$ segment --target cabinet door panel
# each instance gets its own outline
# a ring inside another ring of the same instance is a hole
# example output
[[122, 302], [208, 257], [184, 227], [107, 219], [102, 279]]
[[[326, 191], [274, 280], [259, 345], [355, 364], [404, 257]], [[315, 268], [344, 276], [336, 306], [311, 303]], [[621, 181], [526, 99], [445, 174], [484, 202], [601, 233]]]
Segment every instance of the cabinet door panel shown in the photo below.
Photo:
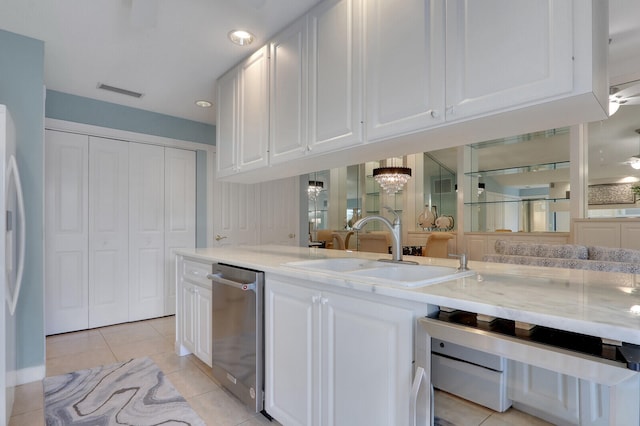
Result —
[[546, 420], [554, 423], [558, 421], [567, 422], [571, 424], [579, 424], [579, 383], [577, 378], [515, 361], [509, 361], [508, 376], [508, 397], [514, 401], [514, 405], [518, 404], [528, 407], [526, 410]]
[[234, 68], [217, 80], [217, 105], [216, 142], [217, 176], [226, 176], [232, 174], [236, 168], [236, 163], [238, 136], [238, 121], [239, 117], [238, 102], [238, 70]]
[[164, 196], [165, 210], [164, 236], [165, 240], [164, 254], [165, 258], [165, 315], [175, 314], [176, 293], [175, 278], [175, 249], [182, 248], [195, 248], [196, 222], [196, 184], [195, 180], [196, 168], [196, 156], [194, 151], [170, 148], [165, 148], [165, 192]]
[[88, 168], [88, 138], [82, 135], [46, 130], [45, 157], [45, 291], [46, 335], [88, 328], [88, 188], [87, 184]]
[[195, 354], [204, 362], [211, 367], [212, 363], [212, 294], [211, 289], [197, 287], [196, 308], [197, 321], [195, 347]]
[[274, 164], [304, 155], [307, 148], [307, 79], [306, 53], [307, 33], [306, 17], [297, 21], [274, 39], [270, 44], [271, 54], [270, 61], [271, 65], [270, 74], [271, 85], [270, 100], [270, 162]]
[[453, 120], [516, 106], [558, 95], [569, 93], [573, 88], [572, 2], [509, 0], [492, 0], [485, 2], [454, 0], [446, 2], [447, 120]]
[[266, 166], [268, 162], [267, 152], [268, 148], [269, 88], [268, 59], [267, 46], [265, 45], [240, 65], [239, 90], [239, 131], [238, 135], [239, 147], [238, 170], [248, 170]]
[[164, 314], [164, 195], [164, 147], [131, 143], [130, 148], [130, 304], [129, 320], [137, 320], [160, 316]]
[[323, 2], [309, 13], [309, 108], [309, 148], [315, 152], [345, 147], [363, 142], [362, 131], [362, 110], [361, 19], [361, 0], [332, 0]]
[[90, 137], [89, 144], [89, 327], [96, 327], [128, 321], [128, 292], [129, 284], [128, 265], [129, 259], [128, 220], [129, 155], [127, 142]]
[[422, 129], [443, 122], [444, 118], [444, 43], [444, 27], [443, 2], [439, 0], [403, 0], [399, 1], [367, 0], [364, 4], [365, 14], [365, 78], [367, 102], [367, 140], [374, 140]]
[[321, 370], [326, 381], [322, 383], [323, 395], [322, 406], [327, 418], [326, 424], [341, 424], [392, 425], [409, 424], [409, 391], [411, 387], [413, 354], [412, 347], [413, 313], [408, 310], [356, 298], [323, 292], [321, 301], [323, 325], [322, 345], [324, 356]]
[[195, 290], [196, 286], [187, 282], [182, 281], [181, 290], [182, 294], [181, 301], [180, 331], [181, 335], [181, 344], [187, 349], [193, 353], [196, 347], [195, 341], [196, 339], [196, 303]]
[[266, 410], [283, 424], [294, 425], [315, 425], [319, 416], [317, 400], [319, 390], [317, 386], [319, 374], [315, 355], [319, 349], [317, 330], [319, 319], [319, 308], [311, 300], [320, 293], [311, 290], [269, 279], [266, 284], [265, 299], [265, 365], [267, 374], [265, 386]]

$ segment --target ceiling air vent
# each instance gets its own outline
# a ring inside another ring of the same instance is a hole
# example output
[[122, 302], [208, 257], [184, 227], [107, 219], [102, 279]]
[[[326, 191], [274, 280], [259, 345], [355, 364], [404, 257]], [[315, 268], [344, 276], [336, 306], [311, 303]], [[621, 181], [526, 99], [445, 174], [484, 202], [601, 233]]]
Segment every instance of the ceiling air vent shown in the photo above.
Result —
[[132, 91], [112, 86], [100, 83], [99, 83], [97, 87], [97, 88], [113, 92], [120, 94], [129, 96], [137, 98], [140, 98], [144, 95], [141, 93]]

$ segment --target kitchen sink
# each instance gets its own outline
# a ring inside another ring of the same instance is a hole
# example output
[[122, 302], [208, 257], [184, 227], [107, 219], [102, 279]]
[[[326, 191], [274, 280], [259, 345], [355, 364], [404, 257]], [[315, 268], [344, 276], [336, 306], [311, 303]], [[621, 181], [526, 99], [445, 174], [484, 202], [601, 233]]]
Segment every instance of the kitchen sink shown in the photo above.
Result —
[[426, 265], [418, 265], [379, 261], [375, 261], [353, 258], [336, 258], [284, 263], [285, 266], [311, 271], [327, 273], [334, 273], [342, 278], [350, 279], [380, 284], [411, 288], [415, 288], [474, 275], [476, 273], [470, 270], [460, 271], [453, 267]]

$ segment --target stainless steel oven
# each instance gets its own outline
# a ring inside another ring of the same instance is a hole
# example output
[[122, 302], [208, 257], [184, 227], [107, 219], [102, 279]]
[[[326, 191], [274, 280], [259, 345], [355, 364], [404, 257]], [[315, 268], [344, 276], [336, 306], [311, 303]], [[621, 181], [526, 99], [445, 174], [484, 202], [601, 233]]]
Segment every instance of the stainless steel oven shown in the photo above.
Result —
[[236, 396], [246, 405], [257, 412], [263, 411], [264, 401], [264, 379], [263, 308], [264, 272], [257, 271], [225, 264], [213, 264], [212, 273], [207, 276], [212, 282], [212, 374], [218, 382]]

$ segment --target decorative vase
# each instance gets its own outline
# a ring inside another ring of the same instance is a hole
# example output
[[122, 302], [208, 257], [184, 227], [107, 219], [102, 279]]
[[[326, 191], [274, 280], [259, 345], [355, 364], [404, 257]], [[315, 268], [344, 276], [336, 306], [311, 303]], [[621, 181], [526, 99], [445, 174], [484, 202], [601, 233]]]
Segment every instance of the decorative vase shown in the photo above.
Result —
[[437, 217], [437, 207], [432, 205], [431, 210], [428, 205], [425, 205], [425, 209], [422, 212], [418, 217], [418, 225], [423, 229], [427, 228], [431, 228], [435, 225], [435, 220]]

